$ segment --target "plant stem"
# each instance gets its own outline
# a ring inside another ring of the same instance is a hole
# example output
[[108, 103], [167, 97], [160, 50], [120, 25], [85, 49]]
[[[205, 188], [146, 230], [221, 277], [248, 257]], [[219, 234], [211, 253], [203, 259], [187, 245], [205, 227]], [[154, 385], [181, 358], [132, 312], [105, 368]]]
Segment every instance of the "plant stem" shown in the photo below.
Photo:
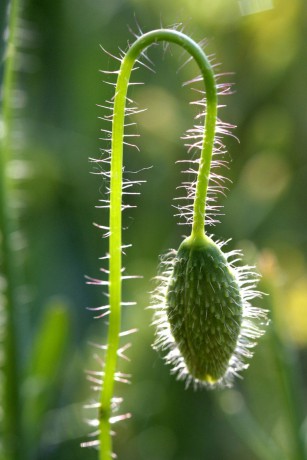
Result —
[[152, 31], [141, 36], [136, 41], [130, 48], [122, 61], [115, 92], [112, 137], [110, 220], [110, 240], [109, 244], [110, 264], [109, 292], [110, 308], [110, 317], [108, 335], [108, 346], [106, 356], [104, 381], [101, 395], [100, 424], [100, 460], [111, 460], [112, 450], [112, 443], [110, 433], [111, 402], [114, 386], [121, 319], [121, 262], [122, 192], [123, 142], [124, 130], [125, 105], [130, 76], [134, 63], [142, 52], [153, 43], [164, 41], [176, 43], [190, 53], [197, 63], [203, 76], [206, 88], [207, 110], [205, 121], [203, 145], [201, 154], [195, 200], [192, 236], [196, 238], [201, 237], [204, 233], [205, 205], [214, 140], [217, 109], [217, 99], [215, 79], [211, 66], [205, 54], [199, 45], [183, 33], [173, 30], [162, 29]]
[[[289, 346], [287, 347], [276, 325], [277, 321], [275, 317], [275, 305], [272, 306], [272, 321], [270, 338], [275, 360], [282, 393], [282, 400], [284, 408], [285, 418], [287, 424], [291, 450], [291, 458], [294, 460], [306, 460], [307, 453], [305, 451], [301, 427], [303, 418], [301, 397], [297, 366], [293, 350]], [[273, 293], [270, 297], [273, 298]]]
[[280, 305], [283, 301], [280, 295], [280, 288], [278, 278], [278, 266], [275, 266], [275, 259], [270, 257], [266, 266], [266, 259], [264, 256], [263, 272], [263, 276], [260, 287], [262, 291], [267, 293], [264, 306], [270, 311], [271, 320], [268, 332], [269, 348], [272, 353], [272, 358], [275, 363], [276, 369], [276, 375], [278, 380], [275, 384], [275, 390], [280, 392], [280, 398], [281, 402], [280, 406], [279, 415], [284, 421], [289, 452], [285, 454], [292, 460], [307, 460], [307, 453], [302, 431], [302, 425], [304, 416], [303, 409], [303, 396], [300, 391], [302, 387], [300, 380], [300, 371], [295, 351], [291, 345], [287, 343], [281, 331], [278, 319]]
[[5, 333], [3, 341], [4, 360], [3, 367], [3, 408], [4, 412], [3, 423], [4, 456], [6, 460], [20, 460], [23, 456], [21, 435], [19, 382], [17, 342], [16, 317], [16, 288], [17, 280], [13, 247], [11, 239], [14, 227], [12, 213], [10, 206], [10, 193], [11, 185], [7, 175], [7, 166], [10, 159], [12, 147], [12, 94], [14, 82], [14, 64], [16, 52], [16, 34], [19, 5], [19, 0], [12, 0], [10, 5], [9, 26], [9, 35], [7, 43], [7, 52], [4, 72], [2, 92], [2, 128], [3, 132], [0, 141], [0, 211], [1, 233], [1, 266], [5, 279], [5, 285], [3, 292], [4, 305], [2, 314], [5, 318]]

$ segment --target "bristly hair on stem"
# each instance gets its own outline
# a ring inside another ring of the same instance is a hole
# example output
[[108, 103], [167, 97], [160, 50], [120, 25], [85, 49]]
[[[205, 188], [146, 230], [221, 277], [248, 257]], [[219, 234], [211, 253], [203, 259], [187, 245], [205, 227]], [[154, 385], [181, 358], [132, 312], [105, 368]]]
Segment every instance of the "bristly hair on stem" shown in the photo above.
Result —
[[[174, 372], [189, 383], [210, 388], [220, 385], [231, 385], [234, 376], [246, 367], [245, 358], [252, 357], [251, 349], [263, 332], [257, 323], [266, 323], [266, 313], [251, 305], [250, 301], [259, 295], [256, 289], [257, 277], [251, 267], [237, 267], [236, 263], [240, 257], [239, 251], [223, 252], [224, 242], [215, 242], [205, 230], [207, 226], [215, 223], [220, 209], [215, 203], [216, 195], [225, 191], [225, 180], [214, 168], [224, 164], [223, 156], [225, 149], [221, 138], [233, 127], [218, 120], [218, 94], [228, 94], [232, 87], [219, 82], [219, 75], [215, 75], [211, 64], [202, 47], [182, 32], [175, 29], [159, 29], [143, 34], [140, 29], [135, 41], [124, 54], [120, 49], [120, 70], [113, 73], [117, 78], [114, 97], [103, 106], [107, 113], [103, 118], [113, 129], [103, 129], [104, 138], [111, 141], [111, 147], [104, 150], [105, 157], [94, 161], [98, 173], [102, 173], [109, 182], [105, 196], [98, 208], [109, 209], [109, 225], [100, 226], [109, 240], [109, 252], [105, 258], [108, 262], [107, 280], [88, 279], [90, 283], [105, 286], [107, 290], [108, 304], [97, 308], [99, 317], [108, 317], [107, 345], [98, 347], [104, 349], [104, 359], [96, 357], [100, 367], [99, 371], [89, 373], [89, 379], [100, 394], [99, 402], [94, 403], [99, 415], [90, 424], [95, 427], [98, 439], [82, 444], [86, 446], [99, 446], [99, 460], [112, 460], [111, 424], [130, 417], [130, 414], [116, 415], [121, 398], [114, 398], [115, 381], [128, 382], [130, 377], [119, 372], [117, 366], [118, 357], [128, 359], [124, 353], [129, 346], [120, 344], [121, 337], [136, 331], [121, 332], [122, 281], [128, 277], [123, 276], [122, 259], [122, 211], [128, 207], [122, 200], [125, 193], [133, 193], [133, 186], [142, 182], [123, 180], [123, 145], [131, 145], [130, 136], [124, 129], [132, 124], [128, 118], [138, 111], [127, 95], [128, 87], [139, 82], [129, 82], [135, 63], [151, 69], [152, 63], [146, 53], [148, 47], [159, 42], [176, 44], [189, 54], [188, 61], [194, 59], [201, 73], [189, 83], [203, 81], [205, 89], [200, 91], [200, 100], [193, 103], [202, 108], [193, 129], [189, 130], [184, 138], [189, 151], [199, 152], [198, 159], [188, 160], [190, 164], [184, 172], [194, 177], [192, 183], [184, 181], [182, 186], [186, 191], [183, 205], [178, 205], [179, 213], [191, 228], [191, 235], [183, 241], [177, 251], [173, 250], [161, 260], [162, 272], [158, 278], [159, 284], [153, 296], [154, 322], [157, 328], [156, 348], [167, 350], [166, 361], [172, 364]], [[110, 169], [104, 172], [103, 165], [110, 162]]]

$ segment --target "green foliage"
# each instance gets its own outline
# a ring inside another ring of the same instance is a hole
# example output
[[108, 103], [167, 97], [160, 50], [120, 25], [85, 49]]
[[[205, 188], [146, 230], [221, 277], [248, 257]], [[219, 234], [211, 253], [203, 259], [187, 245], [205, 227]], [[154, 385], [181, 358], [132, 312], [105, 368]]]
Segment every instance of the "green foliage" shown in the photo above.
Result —
[[70, 325], [71, 317], [69, 313], [69, 308], [61, 300], [53, 300], [46, 306], [39, 326], [38, 327], [25, 373], [24, 382], [22, 387], [23, 401], [23, 428], [24, 428], [27, 453], [28, 459], [35, 458], [39, 445], [43, 427], [42, 423], [47, 410], [50, 408], [54, 401], [58, 388], [59, 373], [63, 368], [63, 364], [67, 357], [67, 348], [70, 338]]

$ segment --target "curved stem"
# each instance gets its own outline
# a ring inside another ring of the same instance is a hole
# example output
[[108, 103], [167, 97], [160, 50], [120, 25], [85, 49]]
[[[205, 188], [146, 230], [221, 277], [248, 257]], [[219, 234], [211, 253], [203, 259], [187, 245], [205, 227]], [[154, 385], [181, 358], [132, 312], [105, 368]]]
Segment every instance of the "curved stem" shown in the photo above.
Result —
[[186, 35], [175, 30], [159, 29], [145, 34], [138, 38], [128, 51], [122, 61], [115, 92], [112, 137], [110, 223], [110, 237], [109, 248], [110, 260], [109, 297], [111, 309], [108, 336], [108, 345], [104, 372], [105, 376], [101, 395], [100, 424], [100, 460], [111, 460], [112, 450], [112, 444], [110, 433], [111, 402], [113, 393], [121, 319], [121, 237], [122, 179], [124, 123], [126, 98], [130, 76], [134, 63], [142, 52], [151, 44], [161, 41], [173, 42], [187, 50], [197, 63], [203, 76], [206, 88], [207, 110], [205, 121], [203, 145], [201, 154], [194, 206], [192, 237], [197, 238], [204, 236], [205, 205], [214, 140], [217, 109], [217, 98], [214, 74], [210, 64], [202, 48]]
[[19, 388], [18, 353], [16, 345], [17, 341], [16, 316], [16, 287], [18, 282], [15, 259], [11, 238], [14, 228], [14, 224], [9, 202], [11, 185], [7, 175], [7, 166], [10, 159], [12, 147], [12, 94], [14, 83], [14, 66], [16, 50], [16, 33], [19, 4], [19, 0], [12, 0], [10, 5], [7, 48], [2, 90], [3, 89], [2, 108], [3, 133], [0, 137], [0, 210], [1, 234], [1, 268], [5, 277], [6, 284], [2, 294], [5, 300], [4, 309], [5, 321], [5, 335], [3, 341], [4, 360], [3, 367], [4, 380], [3, 385], [3, 407], [4, 411], [3, 426], [4, 455], [6, 460], [17, 460], [22, 458], [24, 454], [22, 447], [20, 415], [21, 414]]

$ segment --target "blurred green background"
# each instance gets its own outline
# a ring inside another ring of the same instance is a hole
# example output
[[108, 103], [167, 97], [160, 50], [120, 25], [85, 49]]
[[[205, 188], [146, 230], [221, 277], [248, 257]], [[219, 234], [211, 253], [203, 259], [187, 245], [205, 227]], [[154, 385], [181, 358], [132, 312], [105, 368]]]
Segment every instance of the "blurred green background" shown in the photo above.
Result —
[[[104, 261], [99, 260], [107, 251], [107, 241], [91, 223], [107, 224], [107, 210], [94, 208], [105, 195], [105, 182], [98, 169], [88, 158], [98, 158], [106, 143], [99, 140], [107, 126], [100, 118], [108, 112], [99, 106], [113, 95], [113, 78], [98, 70], [117, 70], [118, 62], [102, 51], [99, 45], [117, 56], [134, 38], [130, 29], [135, 32], [182, 23], [185, 31], [198, 41], [207, 38], [207, 52], [215, 55], [219, 73], [229, 73], [222, 80], [234, 82], [233, 94], [221, 99], [221, 119], [237, 126], [234, 133], [239, 140], [229, 137], [225, 141], [230, 169], [223, 171], [232, 181], [226, 198], [221, 197], [225, 215], [212, 231], [219, 238], [232, 238], [229, 248], [243, 248], [248, 263], [256, 264], [263, 275], [261, 289], [272, 294], [257, 302], [261, 307], [273, 309], [274, 324], [259, 345], [243, 380], [237, 380], [234, 388], [215, 392], [184, 390], [184, 384], [175, 380], [159, 355], [151, 349], [154, 336], [148, 305], [160, 255], [170, 247], [177, 248], [188, 229], [177, 225], [172, 198], [180, 195], [181, 166], [174, 162], [187, 156], [181, 136], [192, 126], [196, 108], [188, 104], [199, 95], [182, 83], [196, 76], [198, 71], [193, 64], [181, 67], [186, 58], [174, 47], [155, 46], [148, 53], [155, 64], [155, 74], [141, 67], [133, 78], [146, 84], [131, 88], [130, 96], [144, 112], [136, 116], [139, 151], [127, 147], [125, 153], [125, 171], [142, 171], [128, 177], [148, 181], [140, 187], [141, 197], [129, 197], [129, 203], [138, 206], [124, 212], [124, 242], [132, 245], [123, 261], [129, 274], [144, 277], [124, 284], [124, 299], [138, 303], [124, 312], [123, 328], [138, 328], [139, 332], [131, 338], [130, 362], [120, 362], [121, 370], [132, 375], [132, 385], [117, 384], [116, 395], [123, 397], [122, 412], [132, 412], [133, 418], [116, 426], [115, 450], [120, 460], [187, 460], [240, 459], [249, 460], [273, 458], [274, 449], [265, 457], [266, 443], [279, 446], [288, 459], [300, 458], [293, 455], [293, 418], [300, 423], [302, 438], [307, 439], [306, 401], [307, 285], [306, 187], [307, 181], [307, 47], [307, 3], [303, 0], [278, 0], [265, 2], [226, 0], [93, 0], [87, 1], [65, 0], [49, 2], [27, 0], [22, 4], [20, 46], [16, 75], [18, 91], [16, 97], [15, 128], [18, 133], [11, 172], [16, 181], [16, 192], [21, 233], [19, 258], [21, 277], [19, 323], [21, 361], [26, 377], [22, 383], [22, 394], [27, 402], [23, 416], [25, 426], [29, 426], [29, 460], [96, 459], [95, 449], [80, 449], [91, 429], [84, 423], [92, 414], [82, 407], [96, 398], [84, 370], [99, 368], [91, 342], [105, 343], [106, 326], [103, 320], [93, 320], [93, 312], [85, 309], [106, 303], [100, 288], [86, 285], [85, 276], [99, 277]], [[2, 0], [0, 19], [4, 31], [7, 2]]]

